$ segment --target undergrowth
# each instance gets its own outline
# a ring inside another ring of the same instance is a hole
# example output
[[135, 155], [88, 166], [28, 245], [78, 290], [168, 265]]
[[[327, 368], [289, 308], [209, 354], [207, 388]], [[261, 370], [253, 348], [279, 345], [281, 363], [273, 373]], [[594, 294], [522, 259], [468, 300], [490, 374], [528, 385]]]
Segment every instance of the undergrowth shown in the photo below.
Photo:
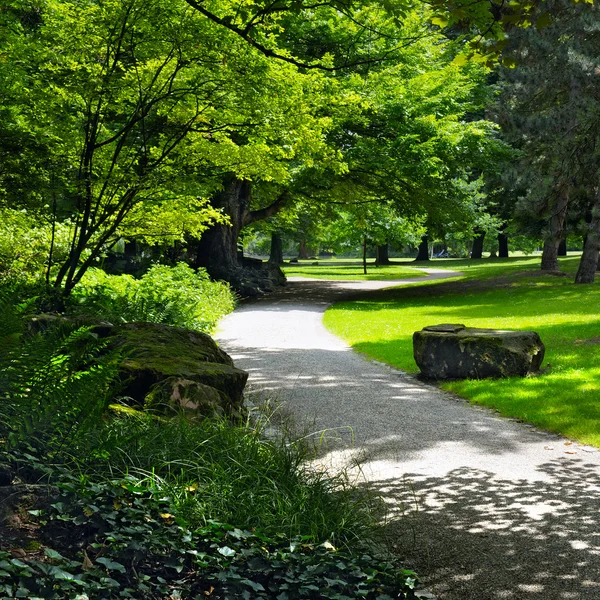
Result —
[[95, 314], [115, 323], [139, 321], [165, 323], [208, 333], [213, 331], [219, 319], [233, 310], [235, 303], [235, 298], [227, 283], [211, 280], [204, 269], [194, 270], [186, 264], [182, 262], [173, 267], [157, 264], [152, 266], [141, 278], [137, 279], [129, 275], [110, 275], [97, 268], [88, 269], [80, 284], [73, 289], [71, 311]]
[[22, 499], [15, 513], [24, 525], [25, 539], [0, 536], [0, 593], [3, 597], [100, 599], [105, 598], [299, 598], [412, 598], [416, 575], [398, 569], [365, 551], [365, 540], [372, 537], [380, 505], [368, 494], [350, 486], [342, 474], [336, 477], [309, 467], [310, 447], [288, 439], [267, 440], [253, 422], [230, 423], [221, 419], [192, 422], [182, 416], [170, 419], [106, 408], [115, 390], [117, 354], [87, 328], [65, 327], [34, 331], [24, 325], [27, 306], [0, 302], [0, 366], [3, 372], [0, 408], [0, 467], [12, 471], [9, 497]]

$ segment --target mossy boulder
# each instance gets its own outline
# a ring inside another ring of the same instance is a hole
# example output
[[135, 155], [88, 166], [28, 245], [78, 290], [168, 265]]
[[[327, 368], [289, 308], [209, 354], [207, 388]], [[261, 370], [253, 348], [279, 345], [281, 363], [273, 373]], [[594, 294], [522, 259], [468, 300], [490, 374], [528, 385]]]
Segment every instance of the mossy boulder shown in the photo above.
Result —
[[235, 402], [224, 392], [210, 385], [182, 377], [175, 376], [166, 379], [156, 384], [146, 396], [145, 401], [145, 409], [164, 414], [185, 414], [192, 418], [199, 418], [211, 416], [241, 418], [244, 414], [240, 404]]
[[414, 357], [423, 377], [437, 380], [470, 378], [475, 379], [523, 376], [539, 370], [543, 360], [545, 348], [538, 334], [532, 331], [514, 331], [476, 328], [470, 328], [460, 324], [443, 324], [427, 327], [413, 334]]
[[111, 337], [123, 348], [124, 356], [120, 369], [123, 386], [122, 395], [131, 399], [133, 407], [141, 407], [168, 414], [177, 411], [196, 414], [200, 416], [217, 416], [240, 417], [243, 413], [243, 391], [248, 377], [247, 373], [234, 367], [231, 357], [219, 348], [209, 335], [177, 327], [152, 323], [129, 323], [114, 327]]

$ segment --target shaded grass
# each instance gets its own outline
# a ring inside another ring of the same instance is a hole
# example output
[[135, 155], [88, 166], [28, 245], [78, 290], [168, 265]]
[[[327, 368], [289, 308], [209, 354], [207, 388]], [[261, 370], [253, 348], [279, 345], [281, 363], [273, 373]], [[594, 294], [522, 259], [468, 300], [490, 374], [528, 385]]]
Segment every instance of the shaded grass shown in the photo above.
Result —
[[[600, 287], [596, 285], [574, 285], [571, 277], [558, 277], [521, 269], [530, 267], [530, 259], [510, 259], [503, 265], [483, 261], [461, 280], [416, 287], [388, 290], [371, 295], [368, 299], [335, 305], [324, 316], [328, 328], [351, 344], [358, 351], [411, 373], [417, 372], [412, 349], [412, 333], [425, 326], [440, 323], [463, 323], [468, 326], [513, 329], [532, 329], [538, 332], [546, 346], [545, 365], [549, 370], [538, 376], [521, 379], [455, 381], [443, 384], [443, 388], [467, 398], [475, 403], [495, 408], [507, 416], [518, 418], [581, 441], [600, 446], [600, 406], [597, 401], [600, 393]], [[572, 274], [577, 265], [577, 257], [569, 257], [561, 262], [561, 267]], [[532, 259], [536, 266], [540, 259]]]
[[372, 262], [368, 264], [367, 275], [363, 274], [362, 264], [357, 262], [352, 263], [329, 261], [325, 263], [320, 260], [318, 265], [307, 263], [301, 263], [297, 265], [286, 265], [282, 268], [287, 276], [302, 277], [329, 280], [389, 280], [420, 277], [426, 275], [421, 271], [403, 264], [398, 264], [376, 267]]
[[314, 542], [333, 541], [337, 544], [348, 544], [372, 535], [379, 516], [379, 504], [368, 492], [350, 486], [342, 472], [337, 476], [310, 468], [311, 448], [301, 443], [283, 439], [271, 440], [264, 438], [261, 428], [249, 423], [233, 424], [225, 420], [211, 419], [192, 421], [185, 417], [159, 420], [143, 413], [111, 419], [78, 439], [71, 447], [79, 468], [94, 477], [121, 477], [132, 474], [139, 478], [150, 480], [173, 499], [178, 513], [193, 527], [203, 526], [210, 520], [234, 524], [238, 527], [259, 530], [269, 535], [304, 536]]

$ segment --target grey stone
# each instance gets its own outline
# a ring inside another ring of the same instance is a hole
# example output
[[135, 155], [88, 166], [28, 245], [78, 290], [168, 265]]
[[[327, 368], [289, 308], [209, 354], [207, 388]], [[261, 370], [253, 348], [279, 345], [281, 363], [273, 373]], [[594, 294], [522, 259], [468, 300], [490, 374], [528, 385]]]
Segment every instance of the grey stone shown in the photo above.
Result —
[[249, 374], [235, 367], [231, 358], [206, 334], [168, 325], [151, 323], [128, 323], [114, 328], [115, 343], [123, 348], [124, 356], [119, 368], [123, 386], [122, 393], [125, 398], [129, 398], [133, 408], [150, 408], [155, 411], [160, 410], [167, 414], [180, 409], [196, 415], [223, 415], [236, 418], [243, 415], [243, 391]]
[[470, 378], [475, 379], [523, 376], [539, 370], [543, 360], [545, 348], [537, 333], [530, 331], [514, 331], [473, 328], [457, 325], [442, 324], [427, 327], [413, 335], [414, 358], [424, 377], [437, 380]]

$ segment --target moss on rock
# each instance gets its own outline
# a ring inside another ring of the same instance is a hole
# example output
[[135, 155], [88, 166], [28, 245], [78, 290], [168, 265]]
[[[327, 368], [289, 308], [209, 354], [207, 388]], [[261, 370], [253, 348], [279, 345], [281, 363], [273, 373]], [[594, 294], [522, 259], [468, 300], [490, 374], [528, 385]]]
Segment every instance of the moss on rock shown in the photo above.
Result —
[[114, 328], [113, 334], [117, 344], [124, 349], [124, 357], [120, 369], [123, 385], [123, 395], [131, 399], [133, 406], [147, 408], [167, 414], [182, 410], [199, 416], [220, 415], [236, 418], [243, 414], [243, 391], [248, 377], [247, 373], [234, 367], [232, 359], [208, 335], [162, 324], [148, 323], [128, 323]]

